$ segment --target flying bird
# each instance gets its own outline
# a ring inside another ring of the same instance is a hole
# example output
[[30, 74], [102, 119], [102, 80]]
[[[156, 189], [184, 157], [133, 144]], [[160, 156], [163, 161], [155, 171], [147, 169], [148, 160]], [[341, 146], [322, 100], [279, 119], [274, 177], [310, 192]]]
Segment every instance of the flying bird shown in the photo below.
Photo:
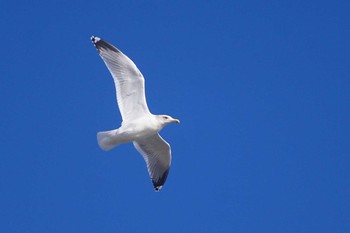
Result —
[[145, 81], [142, 74], [131, 59], [121, 52], [118, 48], [96, 36], [92, 36], [91, 40], [110, 72], [113, 78], [116, 90], [117, 101], [122, 118], [121, 126], [117, 129], [97, 133], [97, 140], [99, 145], [103, 150], [107, 151], [123, 143], [132, 142], [137, 150], [143, 157], [146, 163], [149, 175], [150, 175], [155, 191], [159, 191], [166, 181], [169, 171], [171, 163], [171, 149], [169, 144], [159, 135], [159, 131], [165, 126], [171, 123], [179, 123], [180, 121], [168, 115], [155, 115], [150, 112], [147, 105], [145, 94]]

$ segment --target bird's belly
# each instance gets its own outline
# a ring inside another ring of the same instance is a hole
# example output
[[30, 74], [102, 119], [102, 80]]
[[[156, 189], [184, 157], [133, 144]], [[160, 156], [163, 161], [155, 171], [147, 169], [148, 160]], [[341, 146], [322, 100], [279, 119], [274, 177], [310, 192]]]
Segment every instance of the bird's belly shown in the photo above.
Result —
[[138, 138], [142, 138], [153, 135], [154, 134], [158, 131], [157, 130], [151, 127], [144, 126], [142, 127], [136, 127], [135, 132], [135, 137]]
[[130, 138], [130, 140], [136, 140], [140, 138], [144, 138], [155, 134], [156, 132], [157, 134], [157, 129], [149, 125], [132, 124], [126, 125], [128, 126], [123, 127], [123, 132], [124, 134], [129, 136]]

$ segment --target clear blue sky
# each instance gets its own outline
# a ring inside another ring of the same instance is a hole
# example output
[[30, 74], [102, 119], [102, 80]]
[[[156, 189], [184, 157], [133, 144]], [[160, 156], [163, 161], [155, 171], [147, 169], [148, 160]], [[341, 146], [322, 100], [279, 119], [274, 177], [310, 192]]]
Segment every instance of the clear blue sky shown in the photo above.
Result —
[[[1, 54], [0, 96], [1, 100], [0, 129], [0, 232], [9, 233], [37, 232], [94, 233], [127, 232], [177, 233], [188, 232], [224, 232], [343, 233], [350, 232], [350, 63], [350, 1], [145, 1], [86, 1], [78, 0], [56, 1], [4, 1], [0, 2]], [[109, 152], [101, 151], [96, 142], [96, 132], [119, 127], [121, 119], [116, 103], [113, 82], [109, 73], [89, 39], [91, 35], [96, 35], [116, 45], [134, 61], [145, 76], [148, 103], [152, 113], [166, 113], [180, 119], [182, 124], [169, 126], [160, 133], [172, 146], [173, 159], [169, 177], [162, 191], [155, 194], [142, 158], [131, 144], [123, 145]]]

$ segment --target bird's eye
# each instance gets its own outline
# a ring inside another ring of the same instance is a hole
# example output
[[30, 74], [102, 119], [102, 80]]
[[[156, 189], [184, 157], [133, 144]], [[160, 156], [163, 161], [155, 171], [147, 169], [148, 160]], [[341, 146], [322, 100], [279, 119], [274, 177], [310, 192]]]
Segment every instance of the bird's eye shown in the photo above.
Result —
[[163, 116], [163, 119], [168, 119], [168, 117], [167, 116]]

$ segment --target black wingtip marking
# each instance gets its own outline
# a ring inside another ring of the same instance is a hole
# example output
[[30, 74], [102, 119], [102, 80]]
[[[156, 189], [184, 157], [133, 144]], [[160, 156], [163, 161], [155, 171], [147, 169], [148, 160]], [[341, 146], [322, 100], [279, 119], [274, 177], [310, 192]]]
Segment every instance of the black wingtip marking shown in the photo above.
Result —
[[155, 191], [157, 192], [161, 189], [165, 182], [169, 173], [170, 168], [168, 168], [163, 174], [163, 175], [156, 180], [151, 179], [153, 180], [152, 181]]
[[95, 44], [101, 39], [95, 36], [91, 36], [90, 38], [93, 44]]
[[96, 49], [101, 50], [99, 49], [111, 50], [115, 52], [120, 53], [120, 50], [115, 47], [109, 43], [105, 41], [100, 38], [95, 36], [91, 36], [91, 38], [90, 38], [92, 42], [96, 48]]

